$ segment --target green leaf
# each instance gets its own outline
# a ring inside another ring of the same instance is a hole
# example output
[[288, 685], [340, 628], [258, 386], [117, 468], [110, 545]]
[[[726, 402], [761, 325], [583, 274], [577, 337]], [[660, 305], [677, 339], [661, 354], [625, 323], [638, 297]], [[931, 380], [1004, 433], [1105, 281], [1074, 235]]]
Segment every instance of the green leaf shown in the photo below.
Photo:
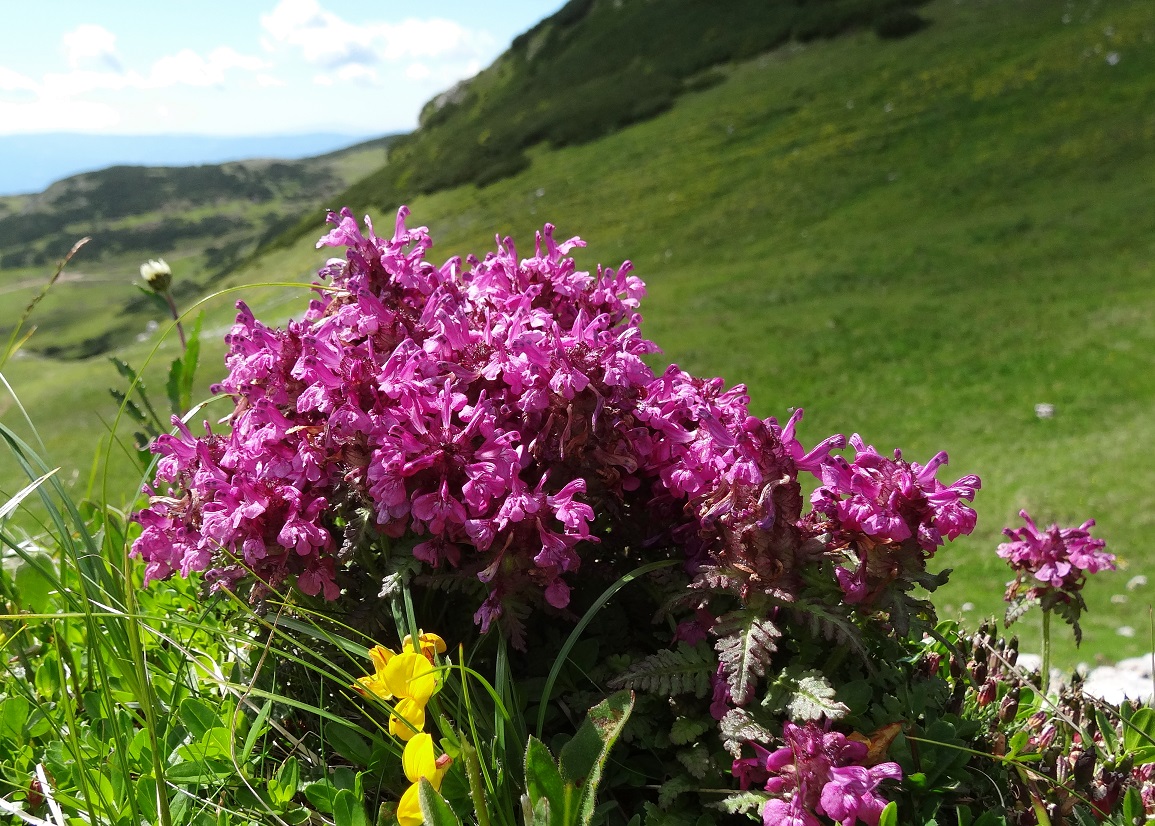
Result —
[[211, 729], [221, 724], [220, 710], [197, 698], [190, 697], [183, 700], [178, 709], [178, 718], [185, 727], [194, 738], [200, 739]]
[[897, 815], [897, 803], [891, 800], [886, 806], [881, 813], [879, 820], [878, 826], [897, 826], [898, 822]]
[[252, 754], [257, 741], [265, 732], [266, 724], [272, 708], [272, 700], [270, 699], [265, 702], [251, 726], [246, 738], [240, 757], [240, 762], [244, 763], [248, 761]]
[[539, 801], [548, 800], [551, 813], [550, 823], [554, 826], [561, 826], [566, 823], [565, 815], [570, 807], [570, 798], [574, 793], [574, 783], [568, 789], [548, 747], [535, 737], [529, 736], [525, 754], [525, 767], [526, 789], [531, 805], [535, 810]]
[[712, 727], [711, 722], [698, 718], [679, 717], [673, 723], [669, 736], [672, 743], [676, 745], [683, 745], [694, 742], [703, 734]]
[[370, 822], [361, 799], [351, 791], [342, 789], [334, 797], [333, 813], [335, 826], [370, 826]]
[[426, 824], [430, 826], [461, 826], [461, 822], [448, 803], [433, 787], [427, 778], [421, 777], [419, 781], [419, 799], [422, 815]]
[[372, 756], [371, 748], [364, 738], [345, 726], [339, 725], [331, 725], [325, 728], [325, 737], [329, 745], [339, 754], [355, 764], [362, 767], [367, 766]]
[[1132, 824], [1135, 823], [1143, 823], [1146, 817], [1141, 795], [1140, 790], [1133, 786], [1128, 788], [1123, 800], [1123, 822]]
[[836, 700], [836, 691], [825, 677], [817, 670], [810, 670], [799, 675], [793, 691], [793, 695], [787, 705], [787, 709], [792, 718], [799, 721], [819, 720], [823, 717], [832, 720], [840, 719], [850, 712], [848, 706]]
[[281, 766], [274, 777], [269, 779], [268, 788], [271, 799], [277, 807], [285, 807], [290, 803], [298, 790], [300, 774], [298, 762], [295, 757], [289, 757]]
[[1124, 747], [1127, 752], [1133, 752], [1143, 747], [1155, 746], [1155, 709], [1144, 707], [1135, 711], [1125, 725], [1123, 735]]
[[303, 790], [304, 794], [309, 803], [322, 813], [332, 814], [335, 807], [335, 799], [339, 790], [328, 778], [305, 784]]
[[782, 634], [773, 623], [747, 610], [732, 611], [719, 619], [714, 631], [720, 637], [714, 645], [734, 702], [741, 707], [752, 700], [757, 678], [765, 676], [767, 666], [777, 648], [776, 641]]
[[23, 726], [29, 716], [31, 705], [27, 699], [18, 695], [13, 695], [0, 702], [0, 739], [8, 739], [14, 741], [18, 744], [23, 742]]
[[612, 695], [601, 703], [591, 709], [575, 737], [562, 748], [559, 761], [563, 780], [581, 790], [578, 822], [586, 826], [591, 822], [596, 804], [596, 794], [601, 775], [610, 750], [620, 734], [633, 708], [635, 699], [632, 691], [621, 691]]

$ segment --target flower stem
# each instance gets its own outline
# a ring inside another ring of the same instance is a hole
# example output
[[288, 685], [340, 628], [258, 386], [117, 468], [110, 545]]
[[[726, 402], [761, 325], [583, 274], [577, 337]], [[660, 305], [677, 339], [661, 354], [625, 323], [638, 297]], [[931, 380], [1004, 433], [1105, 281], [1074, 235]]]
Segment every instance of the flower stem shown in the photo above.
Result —
[[170, 291], [166, 290], [163, 295], [169, 307], [171, 315], [176, 323], [176, 326], [183, 349], [187, 349], [187, 342], [180, 316]]
[[1041, 689], [1044, 696], [1048, 693], [1050, 675], [1051, 651], [1050, 626], [1051, 614], [1050, 610], [1044, 609], [1042, 619], [1042, 649], [1041, 680]]

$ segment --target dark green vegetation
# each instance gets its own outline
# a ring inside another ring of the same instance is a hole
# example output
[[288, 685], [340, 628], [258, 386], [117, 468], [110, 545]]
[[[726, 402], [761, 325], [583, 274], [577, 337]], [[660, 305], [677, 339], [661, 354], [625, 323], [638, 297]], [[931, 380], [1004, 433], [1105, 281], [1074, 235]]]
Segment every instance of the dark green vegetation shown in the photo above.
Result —
[[[389, 165], [354, 185], [345, 195], [345, 201], [392, 209], [415, 196], [469, 183], [483, 186], [529, 167], [528, 149], [542, 143], [554, 148], [589, 142], [669, 109], [682, 92], [708, 87], [723, 77], [711, 67], [764, 53], [793, 39], [800, 42], [833, 37], [853, 28], [894, 25], [885, 21], [919, 19], [906, 8], [923, 0], [755, 0], [639, 2], [572, 0], [564, 8], [515, 39], [506, 54], [477, 77], [442, 94], [425, 105], [419, 130], [398, 140]], [[286, 242], [310, 227], [306, 223], [285, 237]]]
[[50, 269], [80, 236], [92, 237], [76, 264], [79, 270], [64, 277], [89, 287], [84, 301], [47, 299], [38, 322], [60, 330], [53, 340], [34, 341], [33, 348], [60, 358], [86, 358], [125, 344], [143, 330], [152, 313], [148, 300], [108, 287], [109, 282], [129, 283], [143, 259], [169, 255], [181, 274], [176, 296], [187, 299], [200, 295], [252, 253], [260, 243], [298, 221], [302, 213], [322, 214], [323, 202], [384, 161], [388, 137], [320, 157], [298, 161], [251, 161], [191, 167], [160, 168], [119, 166], [62, 180], [38, 195], [0, 198], [0, 291], [6, 294], [0, 314], [0, 334], [6, 336], [20, 309], [32, 294], [34, 277]]
[[[937, 0], [918, 10], [931, 25], [904, 40], [884, 40], [866, 28], [833, 42], [795, 43], [715, 70], [716, 84], [680, 97], [664, 114], [587, 144], [528, 149], [529, 168], [482, 188], [470, 184], [421, 198], [406, 190], [416, 222], [431, 226], [440, 256], [490, 249], [495, 233], [512, 235], [524, 248], [545, 219], [590, 241], [584, 264], [632, 258], [651, 291], [643, 307], [647, 334], [688, 370], [747, 383], [759, 414], [784, 417], [793, 405], [808, 410], [800, 436], [811, 445], [832, 431], [860, 432], [868, 442], [922, 462], [942, 448], [953, 458], [941, 477], [980, 473], [979, 531], [939, 561], [956, 573], [941, 600], [944, 615], [998, 613], [1007, 572], [993, 550], [1022, 506], [1042, 520], [1076, 525], [1090, 516], [1128, 569], [1088, 585], [1084, 648], [1060, 650], [1059, 662], [1131, 656], [1148, 649], [1152, 585], [1128, 592], [1128, 578], [1154, 569], [1155, 471], [1142, 446], [1155, 442], [1155, 296], [1152, 267], [1155, 250], [1155, 111], [1155, 16], [1149, 3], [1133, 1]], [[59, 362], [32, 355], [5, 369], [56, 457], [81, 488], [101, 425], [93, 411], [112, 412], [104, 388], [118, 380], [104, 361]], [[219, 284], [310, 279], [327, 254], [312, 247], [322, 228], [315, 219], [309, 236], [257, 259]], [[298, 313], [307, 299], [300, 291], [247, 290], [244, 295], [267, 321]], [[218, 365], [233, 296], [214, 304], [206, 323], [204, 365]], [[38, 312], [40, 348], [75, 336]], [[379, 229], [392, 223], [368, 188], [354, 210], [373, 209]], [[78, 283], [59, 284], [54, 300], [66, 304], [86, 295]], [[128, 492], [135, 481], [125, 471], [112, 476], [111, 490]], [[1035, 403], [1055, 404], [1054, 419], [1036, 419]], [[139, 345], [122, 353], [138, 365], [149, 351]], [[631, 60], [628, 51], [602, 56], [610, 65]], [[11, 422], [16, 407], [0, 400], [0, 413]], [[227, 412], [220, 404], [203, 415], [213, 421]], [[121, 298], [132, 297], [125, 267]], [[1023, 648], [1038, 650], [1028, 629]]]

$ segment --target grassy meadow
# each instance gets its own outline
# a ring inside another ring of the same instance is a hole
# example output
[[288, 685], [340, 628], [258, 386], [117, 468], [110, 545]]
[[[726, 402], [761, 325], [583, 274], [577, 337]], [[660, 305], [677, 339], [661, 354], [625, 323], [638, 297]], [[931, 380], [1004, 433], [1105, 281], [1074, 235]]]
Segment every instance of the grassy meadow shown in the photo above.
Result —
[[[528, 170], [481, 188], [470, 185], [413, 199], [413, 222], [430, 226], [438, 258], [490, 249], [498, 232], [528, 250], [534, 229], [549, 220], [562, 236], [580, 234], [590, 245], [578, 258], [585, 267], [631, 259], [650, 290], [643, 308], [646, 334], [687, 370], [747, 384], [757, 413], [785, 418], [795, 406], [807, 409], [800, 438], [810, 445], [832, 432], [859, 432], [867, 442], [923, 463], [940, 448], [952, 456], [941, 478], [980, 474], [979, 529], [940, 557], [956, 574], [938, 601], [944, 617], [1000, 614], [1006, 569], [993, 550], [1021, 507], [1067, 526], [1094, 517], [1122, 569], [1088, 585], [1084, 646], [1078, 651], [1059, 634], [1058, 662], [1114, 660], [1151, 650], [1150, 607], [1155, 598], [1155, 471], [1142, 446], [1155, 442], [1155, 210], [1155, 10], [1139, 0], [936, 0], [919, 9], [931, 26], [904, 40], [884, 41], [865, 31], [835, 41], [794, 44], [725, 68], [723, 83], [681, 97], [667, 113], [583, 146], [531, 149]], [[93, 454], [117, 414], [106, 388], [122, 384], [106, 359], [55, 360], [26, 349], [3, 370], [67, 483], [79, 493], [104, 485], [110, 501], [129, 504], [139, 481], [114, 443], [93, 473]], [[207, 302], [200, 391], [222, 374], [222, 341], [239, 294], [268, 322], [302, 311], [307, 299], [301, 287], [248, 287]], [[314, 249], [315, 236], [262, 255], [213, 287], [307, 281], [326, 256]], [[163, 370], [178, 348], [174, 335], [123, 346], [117, 355], [138, 366], [149, 363], [148, 380], [163, 396]], [[66, 281], [53, 289], [51, 301], [88, 313], [92, 293]], [[6, 456], [0, 460], [0, 484], [8, 494], [25, 484]], [[18, 403], [0, 396], [0, 420], [23, 431]], [[122, 262], [124, 282], [103, 292], [133, 298], [132, 269]], [[70, 334], [41, 320], [32, 345]], [[5, 314], [19, 309], [28, 293], [5, 294]], [[350, 207], [372, 211], [380, 229], [393, 219], [363, 202]], [[1129, 591], [1125, 583], [1142, 573], [1154, 581]], [[1054, 418], [1037, 418], [1037, 403], [1054, 404]], [[1024, 650], [1032, 650], [1036, 631], [1025, 629]]]

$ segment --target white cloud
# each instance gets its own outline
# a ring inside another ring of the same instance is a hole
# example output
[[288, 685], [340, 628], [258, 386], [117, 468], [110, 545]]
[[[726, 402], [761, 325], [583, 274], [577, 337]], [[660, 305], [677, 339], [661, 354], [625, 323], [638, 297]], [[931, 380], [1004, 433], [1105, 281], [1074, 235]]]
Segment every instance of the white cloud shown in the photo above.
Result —
[[266, 48], [274, 49], [279, 45], [299, 50], [308, 63], [331, 69], [351, 64], [372, 65], [421, 57], [466, 58], [476, 57], [480, 49], [490, 47], [488, 35], [475, 35], [458, 23], [442, 18], [417, 19], [411, 18], [397, 23], [370, 21], [354, 24], [325, 9], [315, 0], [281, 0], [271, 13], [261, 16], [261, 24], [268, 37], [261, 39]]
[[234, 69], [255, 73], [267, 68], [269, 64], [258, 58], [241, 54], [231, 47], [223, 46], [215, 49], [205, 57], [187, 48], [161, 58], [154, 63], [149, 76], [144, 83], [145, 87], [160, 88], [177, 85], [200, 86], [212, 86], [224, 84], [226, 72]]
[[37, 89], [37, 84], [30, 78], [13, 70], [0, 66], [0, 91], [33, 91]]
[[375, 85], [379, 83], [379, 78], [376, 70], [362, 64], [352, 63], [340, 67], [336, 72], [337, 79], [346, 82], [353, 82], [368, 85]]
[[405, 76], [408, 80], [421, 81], [430, 77], [431, 72], [428, 66], [419, 62], [415, 62], [406, 67]]
[[0, 123], [5, 124], [5, 132], [86, 131], [99, 131], [120, 125], [121, 119], [115, 108], [106, 104], [86, 101], [62, 101], [41, 99], [30, 103], [16, 103], [0, 100]]
[[264, 88], [282, 87], [286, 85], [285, 81], [273, 75], [266, 73], [257, 74], [255, 79], [258, 85]]
[[101, 26], [93, 24], [84, 24], [62, 35], [62, 46], [67, 65], [72, 69], [102, 69], [120, 72], [123, 67], [115, 46], [116, 37], [112, 32]]

